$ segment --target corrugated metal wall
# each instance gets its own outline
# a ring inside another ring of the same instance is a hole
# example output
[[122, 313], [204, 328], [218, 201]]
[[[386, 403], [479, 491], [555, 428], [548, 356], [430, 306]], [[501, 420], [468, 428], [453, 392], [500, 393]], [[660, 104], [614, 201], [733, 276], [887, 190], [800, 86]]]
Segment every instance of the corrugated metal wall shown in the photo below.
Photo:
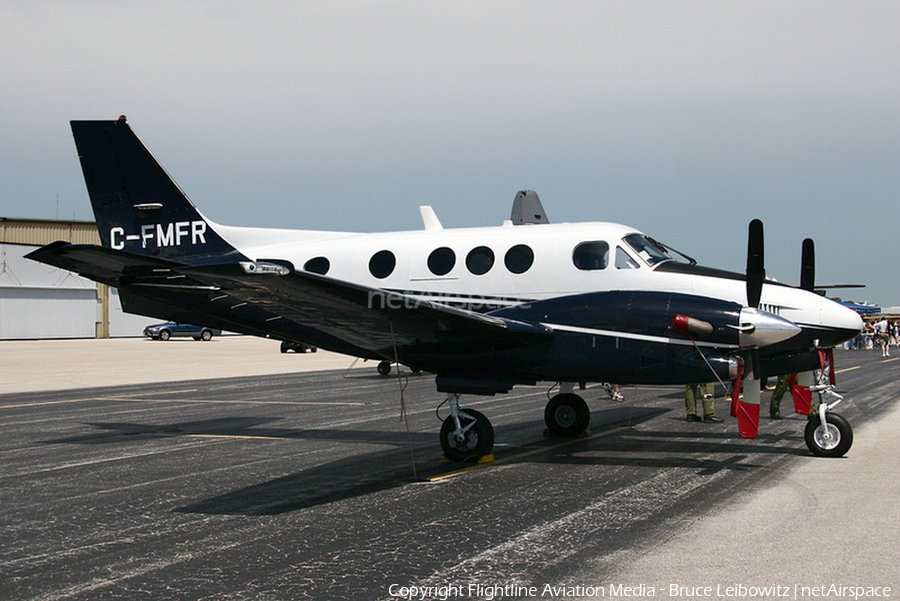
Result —
[[0, 217], [0, 242], [35, 245], [40, 246], [61, 240], [77, 244], [100, 244], [100, 239], [94, 222], [11, 219]]
[[0, 243], [0, 339], [67, 338], [95, 337], [99, 306], [96, 283], [75, 274], [26, 259], [23, 255], [38, 247], [26, 245]]
[[[114, 337], [140, 336], [145, 326], [158, 320], [125, 314], [122, 310], [115, 290], [110, 290], [107, 312], [103, 306], [104, 295], [99, 291], [96, 283], [73, 273], [26, 259], [24, 255], [42, 245], [61, 240], [79, 244], [100, 244], [95, 224], [91, 222], [81, 222], [11, 219], [0, 218], [0, 339], [91, 338], [108, 335]], [[109, 323], [104, 323], [104, 314], [109, 314]]]

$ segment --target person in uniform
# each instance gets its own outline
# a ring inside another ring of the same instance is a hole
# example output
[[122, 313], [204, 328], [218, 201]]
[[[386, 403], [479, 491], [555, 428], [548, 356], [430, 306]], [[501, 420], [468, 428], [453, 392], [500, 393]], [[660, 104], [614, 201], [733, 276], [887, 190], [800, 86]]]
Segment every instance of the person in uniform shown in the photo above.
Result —
[[[705, 383], [703, 384], [687, 384], [685, 391], [685, 402], [687, 414], [687, 421], [692, 422], [721, 423], [723, 420], [715, 416], [714, 397], [714, 383]], [[703, 411], [703, 416], [702, 418], [696, 413], [698, 397], [702, 397]]]
[[771, 398], [769, 410], [771, 419], [778, 420], [783, 419], [780, 410], [780, 405], [785, 393], [789, 387], [789, 384], [791, 376], [790, 374], [782, 374], [779, 377]]

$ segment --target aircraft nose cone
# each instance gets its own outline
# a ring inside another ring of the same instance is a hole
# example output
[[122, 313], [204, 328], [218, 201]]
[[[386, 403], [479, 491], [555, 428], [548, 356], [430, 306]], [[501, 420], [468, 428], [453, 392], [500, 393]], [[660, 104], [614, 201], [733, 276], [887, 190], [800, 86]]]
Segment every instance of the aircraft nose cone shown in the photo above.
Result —
[[820, 318], [821, 324], [820, 343], [825, 346], [836, 346], [857, 336], [863, 328], [863, 322], [860, 316], [853, 310], [830, 300], [823, 299], [820, 309]]
[[792, 337], [800, 332], [801, 328], [791, 321], [771, 313], [753, 308], [746, 307], [741, 310], [740, 317], [741, 326], [740, 343], [741, 347], [764, 347], [776, 344]]

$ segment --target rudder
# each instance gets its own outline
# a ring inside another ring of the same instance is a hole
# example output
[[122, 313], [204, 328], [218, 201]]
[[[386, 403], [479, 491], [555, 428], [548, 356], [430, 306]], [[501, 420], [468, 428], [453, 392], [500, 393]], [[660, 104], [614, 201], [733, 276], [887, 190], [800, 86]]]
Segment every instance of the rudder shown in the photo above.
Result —
[[230, 244], [220, 237], [132, 131], [123, 116], [114, 121], [72, 121], [71, 126], [102, 243], [104, 247], [193, 263], [204, 262], [236, 251]]

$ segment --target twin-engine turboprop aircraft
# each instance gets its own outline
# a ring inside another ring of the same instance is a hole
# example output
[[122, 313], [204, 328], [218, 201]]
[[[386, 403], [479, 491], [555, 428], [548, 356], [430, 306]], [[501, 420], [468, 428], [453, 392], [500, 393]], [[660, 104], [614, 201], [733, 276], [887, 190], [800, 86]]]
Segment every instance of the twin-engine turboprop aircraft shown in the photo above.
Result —
[[[446, 456], [457, 462], [490, 454], [494, 431], [484, 414], [458, 405], [460, 394], [492, 395], [509, 391], [516, 384], [560, 383], [560, 391], [547, 405], [544, 418], [551, 433], [576, 436], [587, 428], [591, 415], [584, 400], [572, 392], [576, 383], [681, 384], [743, 378], [744, 399], [734, 402], [742, 436], [755, 437], [759, 418], [759, 382], [762, 377], [820, 369], [820, 352], [855, 336], [862, 327], [858, 315], [812, 291], [811, 252], [804, 254], [804, 284], [800, 289], [764, 279], [761, 222], [751, 224], [747, 275], [706, 268], [629, 227], [610, 223], [550, 224], [534, 192], [518, 193], [512, 220], [498, 227], [443, 229], [431, 207], [421, 207], [425, 229], [405, 232], [353, 233], [220, 226], [202, 216], [141, 143], [123, 118], [113, 121], [75, 121], [71, 124], [103, 247], [56, 242], [35, 251], [28, 256], [118, 288], [124, 311], [312, 345], [351, 356], [395, 362], [436, 374], [437, 390], [446, 393], [450, 414], [441, 427], [440, 441]], [[816, 455], [843, 455], [853, 437], [850, 427], [823, 402], [807, 428], [807, 442]], [[827, 382], [815, 390], [829, 391]]]

